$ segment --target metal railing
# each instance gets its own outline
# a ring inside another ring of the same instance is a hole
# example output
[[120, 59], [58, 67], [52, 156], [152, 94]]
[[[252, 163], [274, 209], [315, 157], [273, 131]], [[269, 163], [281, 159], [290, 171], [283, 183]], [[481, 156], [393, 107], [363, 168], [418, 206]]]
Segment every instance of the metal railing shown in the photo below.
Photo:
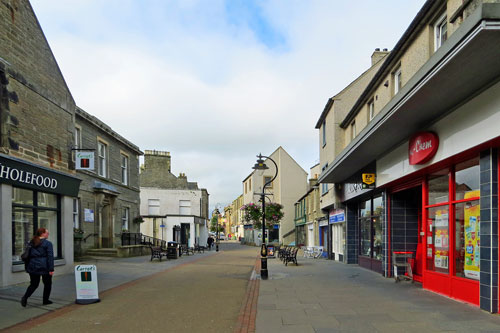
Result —
[[155, 247], [159, 247], [166, 248], [166, 241], [152, 237], [144, 235], [141, 233], [122, 233], [121, 236], [121, 240], [122, 246], [131, 245], [150, 245]]

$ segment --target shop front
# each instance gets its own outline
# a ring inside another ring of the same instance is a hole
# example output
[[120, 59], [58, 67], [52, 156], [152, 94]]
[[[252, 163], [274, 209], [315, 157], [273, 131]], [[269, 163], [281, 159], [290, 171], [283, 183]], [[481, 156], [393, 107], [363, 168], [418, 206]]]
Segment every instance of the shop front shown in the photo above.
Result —
[[333, 260], [336, 260], [342, 262], [344, 261], [345, 234], [345, 211], [342, 209], [331, 209], [329, 215], [329, 219], [331, 231], [332, 239], [332, 249], [331, 247], [332, 254], [331, 256]]
[[38, 228], [47, 228], [50, 232], [50, 241], [53, 243], [56, 269], [61, 272], [71, 272], [73, 261], [73, 197], [78, 195], [80, 180], [72, 176], [46, 168], [15, 158], [0, 153], [0, 213], [1, 229], [0, 246], [1, 250], [0, 263], [0, 287], [27, 281], [29, 277], [24, 271], [24, 265], [20, 257], [26, 246]]
[[323, 249], [322, 256], [326, 258], [328, 255], [329, 244], [328, 239], [328, 230], [329, 224], [328, 219], [327, 221], [326, 218], [319, 221], [319, 245], [323, 247]]

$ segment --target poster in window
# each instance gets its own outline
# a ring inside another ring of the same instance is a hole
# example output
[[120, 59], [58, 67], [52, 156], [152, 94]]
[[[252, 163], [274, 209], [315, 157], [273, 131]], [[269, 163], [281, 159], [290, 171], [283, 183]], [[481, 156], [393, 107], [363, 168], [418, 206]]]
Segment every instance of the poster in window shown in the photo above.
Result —
[[[478, 280], [480, 279], [480, 206], [478, 202], [467, 202], [464, 208], [464, 229], [465, 233], [464, 237], [465, 241], [465, 254], [464, 273], [467, 278]], [[470, 191], [465, 194], [464, 198], [466, 199], [474, 197], [479, 197], [479, 191]]]

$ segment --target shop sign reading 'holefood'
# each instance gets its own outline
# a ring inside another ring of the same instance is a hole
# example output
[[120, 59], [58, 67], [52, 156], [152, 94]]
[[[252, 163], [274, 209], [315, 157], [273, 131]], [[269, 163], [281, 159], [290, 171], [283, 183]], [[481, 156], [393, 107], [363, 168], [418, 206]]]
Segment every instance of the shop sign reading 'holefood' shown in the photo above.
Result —
[[13, 185], [42, 191], [46, 192], [62, 194], [72, 196], [77, 196], [78, 193], [80, 180], [71, 176], [38, 167], [20, 160], [8, 157], [0, 156], [0, 183], [4, 183]]
[[421, 132], [416, 134], [410, 139], [409, 144], [409, 164], [412, 165], [421, 164], [425, 163], [431, 159], [436, 153], [439, 145], [439, 140], [438, 136], [434, 133], [430, 132]]

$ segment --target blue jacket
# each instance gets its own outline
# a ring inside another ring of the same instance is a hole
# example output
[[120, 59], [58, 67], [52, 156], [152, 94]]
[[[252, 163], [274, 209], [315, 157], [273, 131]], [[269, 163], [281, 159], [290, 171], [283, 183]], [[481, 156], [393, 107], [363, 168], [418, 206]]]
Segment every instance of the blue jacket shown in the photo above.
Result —
[[44, 275], [48, 274], [54, 270], [54, 259], [53, 246], [51, 242], [45, 239], [42, 239], [39, 245], [35, 247], [32, 245], [30, 252], [30, 257], [28, 265], [26, 267], [26, 272], [32, 274], [40, 275]]

